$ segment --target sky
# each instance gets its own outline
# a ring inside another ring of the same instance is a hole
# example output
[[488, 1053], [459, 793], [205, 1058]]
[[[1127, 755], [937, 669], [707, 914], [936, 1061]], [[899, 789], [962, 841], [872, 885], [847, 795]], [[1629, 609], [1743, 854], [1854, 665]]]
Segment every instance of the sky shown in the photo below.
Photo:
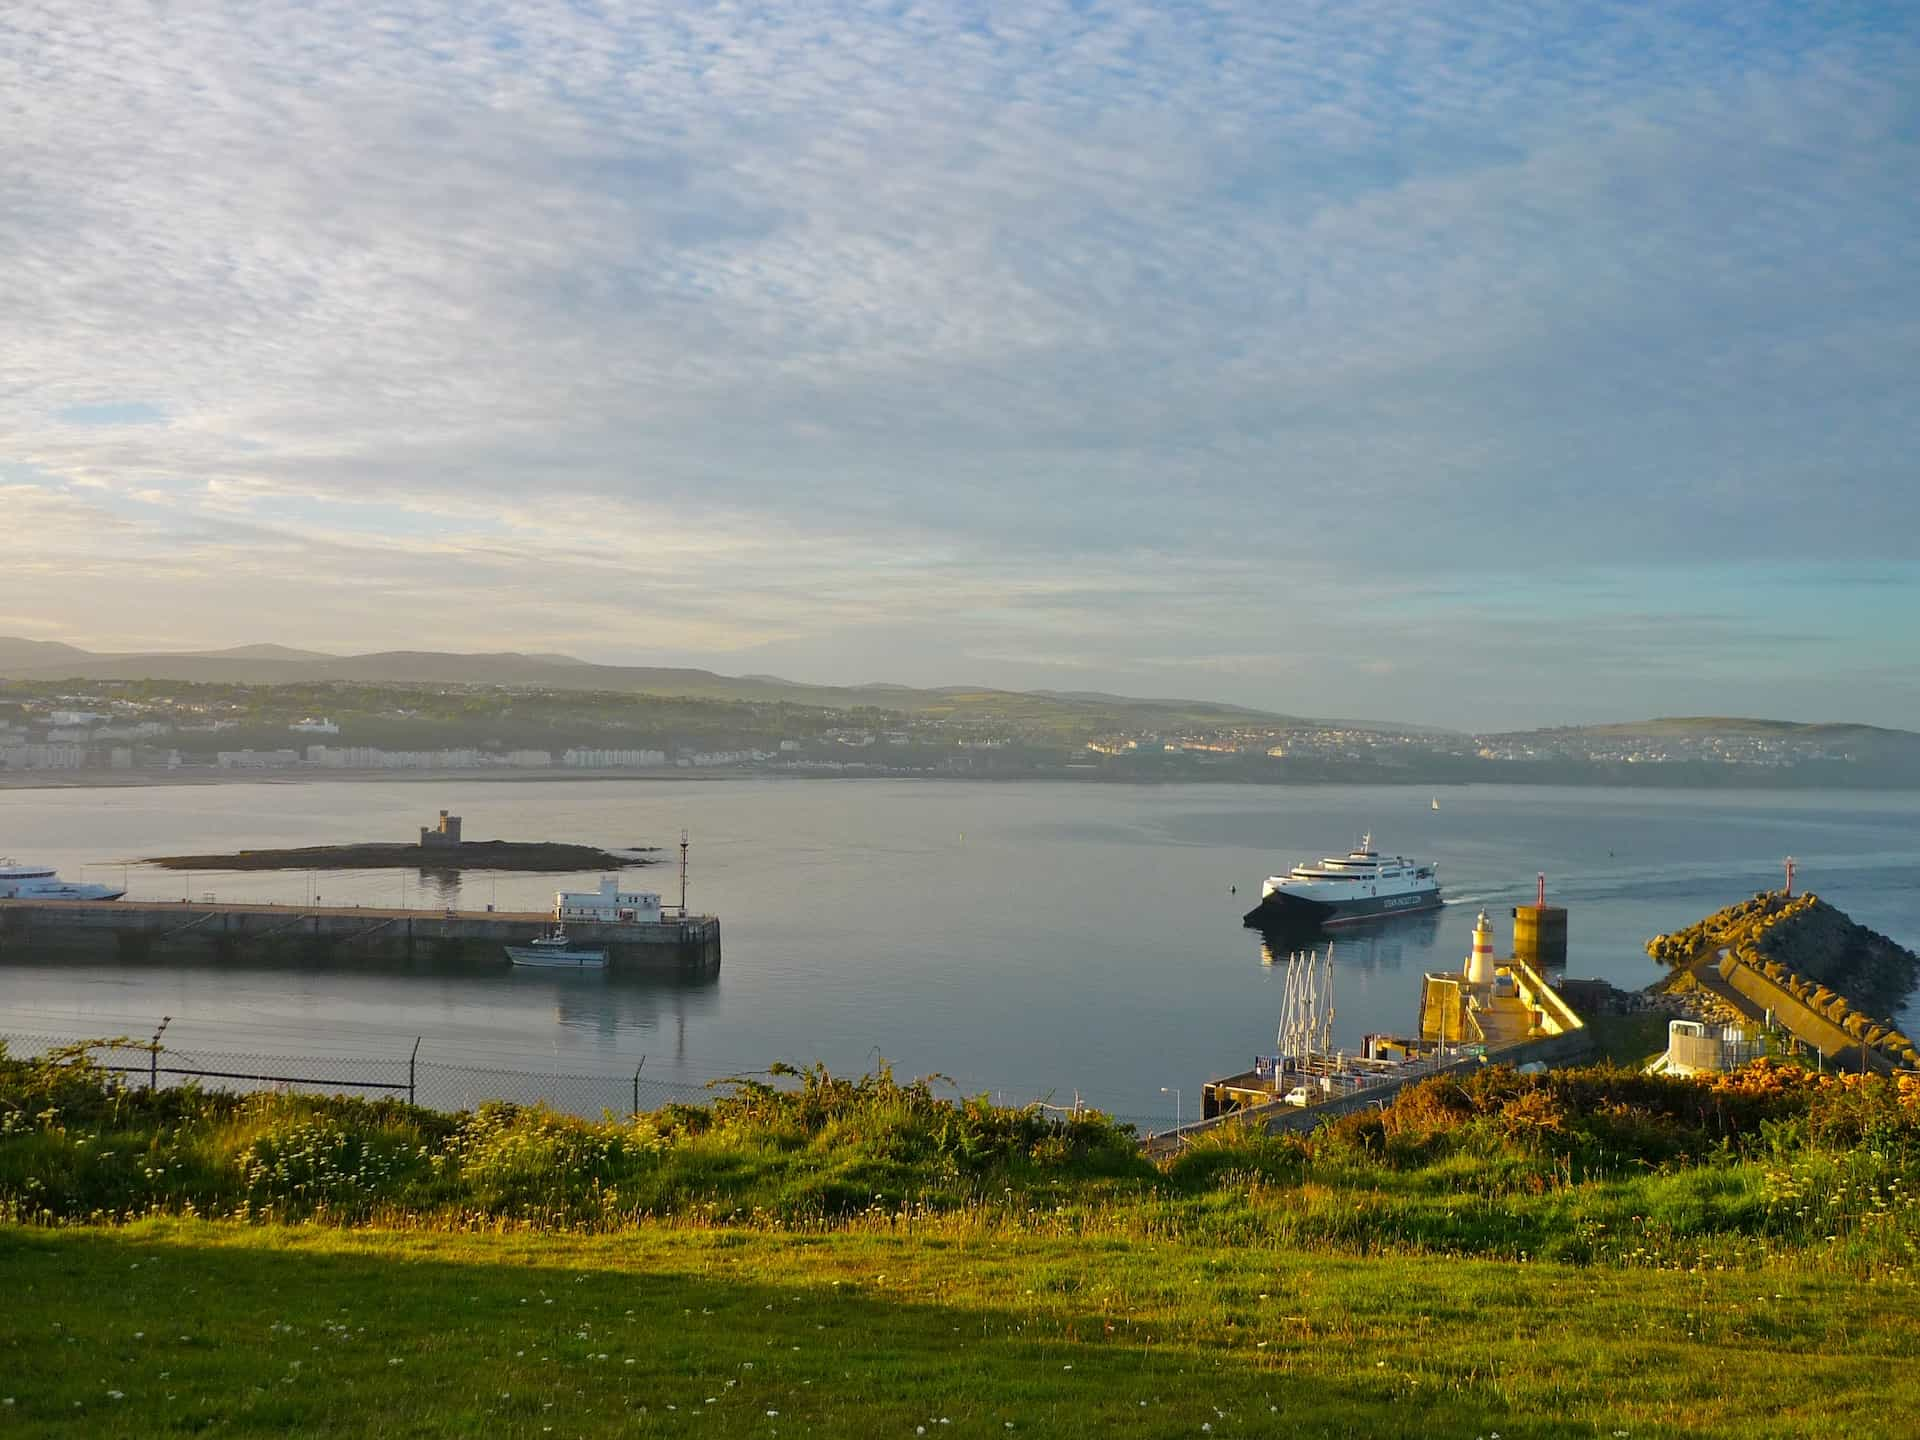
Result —
[[1488, 729], [1699, 713], [1920, 724], [1920, 8], [1834, 4], [1297, 3], [549, 3], [9, 1], [0, 31], [0, 633], [108, 649], [201, 648], [266, 641], [327, 650], [529, 650], [836, 683], [983, 684], [1219, 699], [1280, 710]]

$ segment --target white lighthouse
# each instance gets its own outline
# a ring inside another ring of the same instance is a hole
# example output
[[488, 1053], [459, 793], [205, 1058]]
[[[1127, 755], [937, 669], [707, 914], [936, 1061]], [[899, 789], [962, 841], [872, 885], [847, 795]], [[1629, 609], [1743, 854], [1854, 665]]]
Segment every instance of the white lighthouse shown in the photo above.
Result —
[[1486, 914], [1483, 910], [1479, 915], [1472, 936], [1472, 951], [1465, 961], [1464, 972], [1469, 985], [1491, 985], [1495, 975], [1492, 928]]

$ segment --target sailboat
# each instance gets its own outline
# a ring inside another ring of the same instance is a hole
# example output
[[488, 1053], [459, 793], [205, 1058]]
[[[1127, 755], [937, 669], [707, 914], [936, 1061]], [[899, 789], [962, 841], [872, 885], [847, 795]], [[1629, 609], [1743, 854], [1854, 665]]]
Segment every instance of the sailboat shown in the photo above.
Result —
[[1431, 809], [1437, 812], [1440, 808], [1437, 796], [1432, 798], [1431, 803]]

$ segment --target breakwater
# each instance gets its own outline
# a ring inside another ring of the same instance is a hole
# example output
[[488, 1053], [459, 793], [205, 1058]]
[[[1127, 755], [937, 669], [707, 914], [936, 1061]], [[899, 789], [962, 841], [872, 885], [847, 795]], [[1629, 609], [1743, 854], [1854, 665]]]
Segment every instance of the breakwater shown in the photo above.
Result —
[[[552, 913], [401, 909], [200, 902], [56, 901], [0, 900], [0, 953], [79, 948], [111, 951], [128, 960], [162, 963], [170, 957], [223, 960], [256, 958], [323, 964], [506, 966], [503, 946], [530, 942], [552, 927]], [[648, 924], [569, 922], [568, 935], [580, 944], [606, 948], [612, 970], [677, 968], [701, 973], [718, 969], [721, 955], [719, 920], [711, 916], [685, 916]]]

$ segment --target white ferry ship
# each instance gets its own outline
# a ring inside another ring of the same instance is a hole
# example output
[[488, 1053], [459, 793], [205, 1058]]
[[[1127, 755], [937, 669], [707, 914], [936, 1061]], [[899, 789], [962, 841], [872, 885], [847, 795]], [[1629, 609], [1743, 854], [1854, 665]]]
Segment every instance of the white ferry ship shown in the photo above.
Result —
[[39, 900], [111, 900], [121, 898], [126, 890], [102, 885], [61, 881], [53, 869], [20, 863], [11, 859], [0, 858], [0, 899]]
[[1244, 918], [1251, 924], [1299, 926], [1333, 926], [1385, 915], [1435, 909], [1442, 904], [1436, 865], [1399, 856], [1383, 856], [1373, 848], [1370, 834], [1343, 857], [1328, 857], [1312, 864], [1302, 862], [1283, 875], [1270, 876], [1263, 885], [1261, 903]]

